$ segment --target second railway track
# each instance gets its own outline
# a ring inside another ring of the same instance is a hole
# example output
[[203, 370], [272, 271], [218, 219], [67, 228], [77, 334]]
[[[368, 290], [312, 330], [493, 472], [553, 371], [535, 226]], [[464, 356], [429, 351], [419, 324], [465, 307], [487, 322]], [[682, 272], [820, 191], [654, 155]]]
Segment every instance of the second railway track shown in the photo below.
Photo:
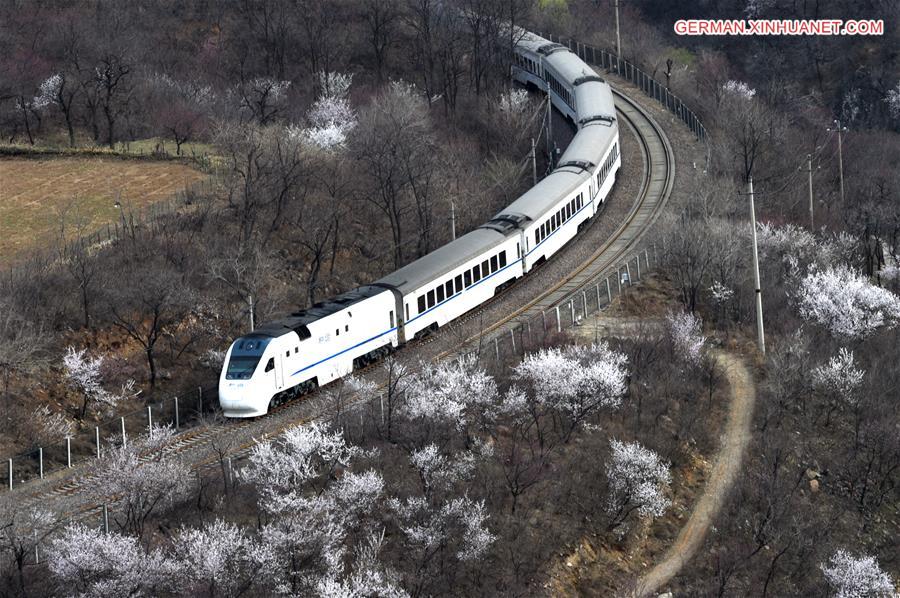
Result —
[[[508, 298], [510, 294], [506, 291], [428, 339], [411, 343], [397, 354], [402, 359], [410, 359], [415, 352], [420, 361], [434, 361], [451, 358], [466, 351], [475, 344], [509, 332], [521, 321], [564, 302], [601, 274], [618, 264], [636, 248], [668, 200], [674, 184], [674, 151], [665, 133], [655, 120], [633, 100], [613, 89], [619, 120], [626, 122], [638, 140], [642, 162], [642, 178], [639, 191], [624, 221], [605, 242], [554, 284], [519, 306], [509, 306], [504, 315], [485, 325], [483, 320], [476, 335], [466, 333], [465, 326], [483, 318], [488, 308]], [[198, 470], [218, 463], [218, 458], [211, 456], [212, 446], [227, 434], [230, 440], [228, 453], [233, 459], [245, 455], [259, 439], [276, 437], [291, 425], [330, 418], [326, 389], [319, 390], [271, 410], [269, 415], [256, 420], [224, 421], [213, 425], [188, 429], [177, 435], [165, 450]], [[67, 472], [66, 476], [31, 490], [26, 486], [17, 492], [19, 504], [38, 504], [69, 519], [94, 519], [103, 507], [84, 494], [93, 479], [88, 464]], [[435, 340], [449, 338], [455, 331], [464, 333], [448, 349], [431, 351]], [[550, 260], [547, 264], [567, 259], [572, 252], [571, 245]], [[370, 366], [356, 374], [371, 375], [374, 368]], [[113, 504], [117, 498], [111, 495], [106, 503]], [[525, 283], [519, 280], [512, 288]]]

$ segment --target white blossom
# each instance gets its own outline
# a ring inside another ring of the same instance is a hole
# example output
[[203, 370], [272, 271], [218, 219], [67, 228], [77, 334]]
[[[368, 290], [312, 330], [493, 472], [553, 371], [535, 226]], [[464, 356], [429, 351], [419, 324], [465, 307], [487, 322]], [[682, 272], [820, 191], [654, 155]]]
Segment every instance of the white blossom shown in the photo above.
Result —
[[900, 81], [894, 88], [889, 89], [884, 100], [887, 104], [891, 117], [895, 119], [900, 119]]
[[714, 302], [718, 304], [723, 304], [730, 300], [734, 295], [734, 291], [717, 280], [708, 288]]
[[331, 72], [327, 73], [320, 71], [317, 76], [321, 93], [323, 97], [343, 98], [347, 98], [354, 75], [337, 72]]
[[845, 93], [842, 100], [841, 113], [841, 121], [844, 122], [849, 123], [855, 120], [861, 111], [862, 100], [861, 102], [861, 92], [859, 88], [853, 88]]
[[674, 313], [670, 312], [666, 317], [668, 331], [677, 355], [681, 356], [691, 364], [699, 365], [702, 355], [702, 350], [707, 339], [702, 333], [702, 320], [696, 314], [687, 312]]
[[634, 506], [644, 517], [657, 517], [663, 515], [671, 503], [665, 495], [671, 482], [671, 475], [668, 464], [662, 461], [659, 455], [635, 442], [620, 442], [614, 439], [611, 442], [612, 453], [611, 460], [607, 467], [607, 476], [610, 488], [610, 495], [608, 499], [608, 511], [612, 513], [619, 511], [626, 506]]
[[797, 294], [797, 300], [801, 316], [826, 328], [835, 337], [850, 339], [864, 338], [882, 327], [892, 328], [900, 322], [900, 298], [887, 290], [872, 284], [858, 272], [844, 265], [822, 271], [814, 270], [802, 279]]
[[270, 78], [264, 77], [252, 80], [250, 85], [255, 90], [260, 91], [265, 91], [273, 101], [279, 101], [284, 98], [292, 82], [285, 80], [281, 81]]
[[59, 412], [54, 413], [45, 405], [35, 409], [29, 416], [26, 427], [33, 441], [40, 444], [57, 443], [72, 435], [74, 429], [72, 421], [67, 418], [64, 414]]
[[352, 74], [331, 73], [327, 74], [319, 72], [319, 77], [321, 93], [306, 116], [310, 126], [302, 131], [303, 137], [314, 146], [326, 150], [331, 150], [342, 147], [348, 135], [357, 126], [357, 117], [347, 97], [352, 79]]
[[76, 524], [66, 528], [61, 535], [50, 543], [47, 563], [51, 573], [59, 582], [62, 592], [68, 596], [120, 598], [158, 595], [161, 591], [174, 590], [172, 583], [176, 569], [174, 563], [159, 551], [147, 552], [140, 545], [137, 538], [112, 532], [108, 534]]
[[852, 406], [857, 400], [856, 392], [861, 385], [865, 375], [864, 371], [855, 367], [853, 352], [841, 347], [837, 356], [831, 358], [827, 364], [815, 368], [812, 372], [812, 382], [818, 388], [833, 393]]
[[117, 501], [121, 527], [138, 535], [142, 534], [145, 521], [151, 514], [172, 506], [179, 500], [183, 499], [191, 487], [193, 477], [188, 466], [168, 454], [166, 449], [171, 445], [174, 433], [171, 427], [155, 426], [149, 435], [141, 438], [129, 438], [126, 445], [108, 449], [103, 458], [94, 468], [90, 485], [93, 498], [99, 503], [106, 503], [113, 499]]
[[406, 389], [406, 401], [401, 412], [411, 419], [421, 418], [430, 420], [447, 422], [462, 430], [467, 424], [467, 410], [488, 410], [494, 406], [498, 393], [496, 381], [483, 370], [475, 368], [475, 359], [469, 357], [433, 365], [423, 366], [422, 370], [408, 378]]
[[106, 390], [101, 385], [103, 357], [89, 358], [86, 349], [77, 350], [72, 346], [68, 347], [63, 359], [63, 363], [69, 383], [85, 398], [85, 408], [92, 403], [110, 407], [114, 406], [123, 399], [136, 397], [140, 392], [134, 390], [134, 380], [128, 380], [117, 394]]
[[474, 471], [478, 456], [474, 451], [463, 451], [453, 456], [443, 455], [437, 445], [432, 443], [421, 449], [413, 451], [409, 458], [418, 471], [427, 491], [434, 486], [448, 487], [457, 482], [469, 478]]
[[368, 598], [372, 597], [387, 598], [408, 598], [408, 593], [401, 587], [398, 575], [393, 571], [387, 568], [380, 562], [379, 555], [384, 541], [383, 532], [379, 536], [371, 532], [358, 550], [352, 570], [345, 579], [341, 579], [337, 576], [331, 575], [324, 577], [317, 583], [316, 592], [320, 598]]
[[272, 566], [274, 559], [270, 547], [257, 542], [246, 535], [244, 531], [233, 524], [217, 519], [202, 528], [183, 528], [173, 540], [173, 554], [182, 577], [182, 591], [198, 584], [203, 584], [210, 594], [221, 592], [231, 594], [237, 589], [262, 573], [266, 573]]
[[722, 89], [726, 92], [732, 94], [745, 100], [750, 100], [756, 95], [756, 90], [751, 88], [744, 82], [733, 80], [728, 80], [722, 85]]
[[359, 453], [359, 448], [348, 444], [340, 432], [329, 432], [321, 423], [293, 426], [284, 432], [277, 444], [271, 441], [255, 444], [250, 455], [250, 465], [242, 470], [241, 478], [257, 485], [261, 495], [261, 504], [268, 511], [274, 513], [288, 512], [307, 500], [304, 495], [304, 484], [338, 466], [346, 467], [353, 456]]
[[772, 260], [779, 259], [788, 266], [789, 271], [795, 274], [801, 270], [812, 266], [822, 269], [848, 263], [848, 257], [854, 254], [857, 242], [852, 236], [844, 232], [829, 234], [822, 232], [817, 236], [805, 228], [789, 223], [779, 227], [765, 223], [759, 223], [757, 233], [761, 260]]
[[400, 529], [412, 545], [427, 552], [452, 541], [459, 545], [456, 555], [459, 560], [466, 561], [478, 559], [484, 554], [496, 538], [485, 526], [488, 515], [483, 501], [476, 502], [466, 497], [455, 498], [437, 507], [432, 506], [426, 498], [413, 496], [403, 501], [396, 499], [391, 499], [388, 504], [398, 517]]
[[347, 443], [340, 432], [330, 432], [320, 423], [291, 427], [278, 442], [269, 441], [255, 445], [250, 456], [250, 465], [241, 472], [242, 479], [256, 484], [261, 509], [269, 514], [270, 520], [262, 529], [263, 540], [276, 556], [275, 592], [291, 594], [297, 586], [304, 587], [304, 593], [311, 593], [323, 579], [337, 579], [343, 571], [348, 532], [360, 526], [362, 517], [373, 510], [384, 492], [384, 481], [380, 473], [373, 471], [359, 473], [348, 471], [352, 458], [362, 453], [361, 449]]
[[512, 114], [520, 114], [525, 111], [528, 106], [529, 97], [527, 91], [523, 89], [514, 89], [500, 95], [499, 108], [501, 112]]
[[[212, 87], [205, 85], [201, 85], [195, 81], [189, 81], [177, 80], [164, 73], [157, 73], [150, 79], [158, 86], [169, 90], [178, 96], [199, 106], [205, 106], [213, 104], [216, 99], [216, 95]], [[290, 82], [281, 82], [288, 85], [284, 86], [285, 91]], [[279, 89], [275, 92], [280, 95], [283, 90]]]
[[528, 382], [534, 390], [536, 400], [543, 405], [557, 409], [576, 419], [581, 418], [597, 407], [618, 408], [627, 387], [627, 357], [622, 353], [614, 351], [604, 341], [597, 344], [567, 346], [563, 348], [550, 348], [528, 355], [515, 369], [514, 378]]
[[59, 92], [64, 80], [60, 73], [55, 73], [42, 82], [39, 87], [39, 92], [32, 102], [32, 106], [37, 109], [41, 109], [57, 102]]
[[834, 598], [894, 598], [900, 595], [895, 591], [893, 582], [889, 575], [883, 571], [874, 557], [870, 556], [855, 557], [843, 549], [839, 549], [833, 554], [828, 563], [819, 565], [834, 593]]

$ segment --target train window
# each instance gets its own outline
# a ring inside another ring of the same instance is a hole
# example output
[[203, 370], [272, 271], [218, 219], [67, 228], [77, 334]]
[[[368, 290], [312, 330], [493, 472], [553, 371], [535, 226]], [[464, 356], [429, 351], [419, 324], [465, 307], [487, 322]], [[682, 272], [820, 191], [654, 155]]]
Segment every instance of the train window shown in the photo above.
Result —
[[465, 287], [467, 288], [472, 285], [472, 274], [471, 270], [468, 270], [464, 272], [464, 279]]
[[392, 309], [389, 313], [389, 324], [391, 328], [393, 328], [395, 324], [394, 323], [394, 312]]
[[445, 283], [446, 296], [449, 298], [449, 297], [453, 296], [454, 292], [454, 287], [453, 280], [451, 279]]
[[482, 276], [486, 277], [492, 272], [489, 268], [489, 260], [484, 260], [481, 265]]
[[[499, 253], [499, 264], [501, 268], [506, 266], [507, 264], [506, 252], [505, 250]], [[518, 243], [517, 245], [517, 251], [518, 249]]]
[[337, 328], [335, 334], [337, 336], [339, 336], [340, 332], [339, 328], [338, 330]]
[[571, 217], [571, 205], [567, 203], [564, 209], [564, 221], [567, 220]]
[[299, 347], [295, 347], [294, 352], [296, 355], [299, 351]]
[[[521, 252], [520, 243], [517, 242], [517, 247], [516, 245], [517, 251], [517, 258], [521, 258]], [[506, 258], [505, 255], [505, 251], [502, 255], [504, 256], [501, 258], [505, 263]]]
[[349, 330], [349, 326], [347, 325], [345, 325], [345, 332], [348, 332]]
[[443, 285], [439, 285], [436, 289], [436, 302], [438, 303], [442, 302], [445, 298], [444, 290], [444, 286]]
[[495, 255], [490, 258], [490, 263], [491, 271], [494, 272], [498, 269], [498, 257]]
[[409, 319], [409, 305], [407, 304], [405, 304], [405, 320], [408, 321]]
[[290, 357], [290, 351], [288, 351], [290, 350], [286, 351], [286, 357]]
[[428, 308], [434, 307], [435, 303], [435, 294], [434, 290], [432, 290], [427, 292], [427, 302]]
[[270, 358], [266, 365], [265, 370], [263, 371], [268, 372], [274, 370], [274, 358]]
[[480, 266], [476, 264], [473, 268], [473, 281], [477, 283], [481, 279], [481, 275]]
[[457, 275], [455, 278], [455, 290], [457, 293], [462, 291], [463, 290], [463, 286], [462, 275]]
[[426, 299], [424, 295], [419, 297], [418, 298], [417, 305], [418, 309], [418, 313], [423, 313], [426, 309]]

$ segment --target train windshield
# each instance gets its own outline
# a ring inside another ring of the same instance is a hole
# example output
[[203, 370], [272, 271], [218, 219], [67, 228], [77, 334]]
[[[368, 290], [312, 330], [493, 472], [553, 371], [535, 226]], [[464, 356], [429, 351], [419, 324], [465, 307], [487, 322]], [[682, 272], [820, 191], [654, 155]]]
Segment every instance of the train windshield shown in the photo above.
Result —
[[271, 339], [267, 337], [245, 337], [237, 340], [233, 346], [226, 373], [226, 379], [235, 380], [245, 380], [251, 378], [262, 356], [267, 345]]

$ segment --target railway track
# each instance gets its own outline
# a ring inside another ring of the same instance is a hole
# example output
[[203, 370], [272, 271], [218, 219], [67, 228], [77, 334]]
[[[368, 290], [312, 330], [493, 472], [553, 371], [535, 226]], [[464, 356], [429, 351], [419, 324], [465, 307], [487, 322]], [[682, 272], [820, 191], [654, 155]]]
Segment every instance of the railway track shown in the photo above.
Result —
[[[488, 309], [503, 301], [509, 294], [503, 293], [448, 326], [448, 330], [408, 345], [397, 353], [398, 359], [412, 361], [414, 355], [422, 361], [437, 361], [465, 353], [476, 345], [513, 330], [525, 320], [568, 300], [599, 275], [620, 263], [637, 249], [638, 244], [667, 201], [674, 183], [674, 152], [663, 130], [643, 108], [622, 93], [614, 90], [618, 119], [628, 124], [638, 141], [643, 162], [641, 187], [624, 221], [606, 241], [564, 277], [524, 304], [508, 310], [506, 314], [485, 326], [479, 326], [478, 334], [464, 334], [447, 349], [433, 350], [436, 342], [479, 321]], [[164, 450], [199, 471], [211, 467], [219, 467], [219, 451], [226, 450], [232, 459], [244, 458], [258, 441], [277, 436], [290, 426], [331, 418], [329, 388], [321, 388], [299, 399], [277, 406], [265, 417], [255, 420], [221, 421], [213, 425], [189, 429], [177, 435]], [[25, 486], [11, 498], [21, 505], [37, 505], [60, 514], [65, 519], [98, 522], [102, 506], [85, 494], [95, 479], [89, 464], [66, 473], [66, 477], [32, 490]], [[363, 377], [374, 375], [374, 364], [356, 373]], [[554, 256], [548, 263], [566, 259], [569, 247]], [[114, 504], [117, 498], [111, 495], [104, 503]], [[346, 407], [351, 409], [355, 403], [348, 401]], [[526, 277], [512, 287], [525, 283]]]

